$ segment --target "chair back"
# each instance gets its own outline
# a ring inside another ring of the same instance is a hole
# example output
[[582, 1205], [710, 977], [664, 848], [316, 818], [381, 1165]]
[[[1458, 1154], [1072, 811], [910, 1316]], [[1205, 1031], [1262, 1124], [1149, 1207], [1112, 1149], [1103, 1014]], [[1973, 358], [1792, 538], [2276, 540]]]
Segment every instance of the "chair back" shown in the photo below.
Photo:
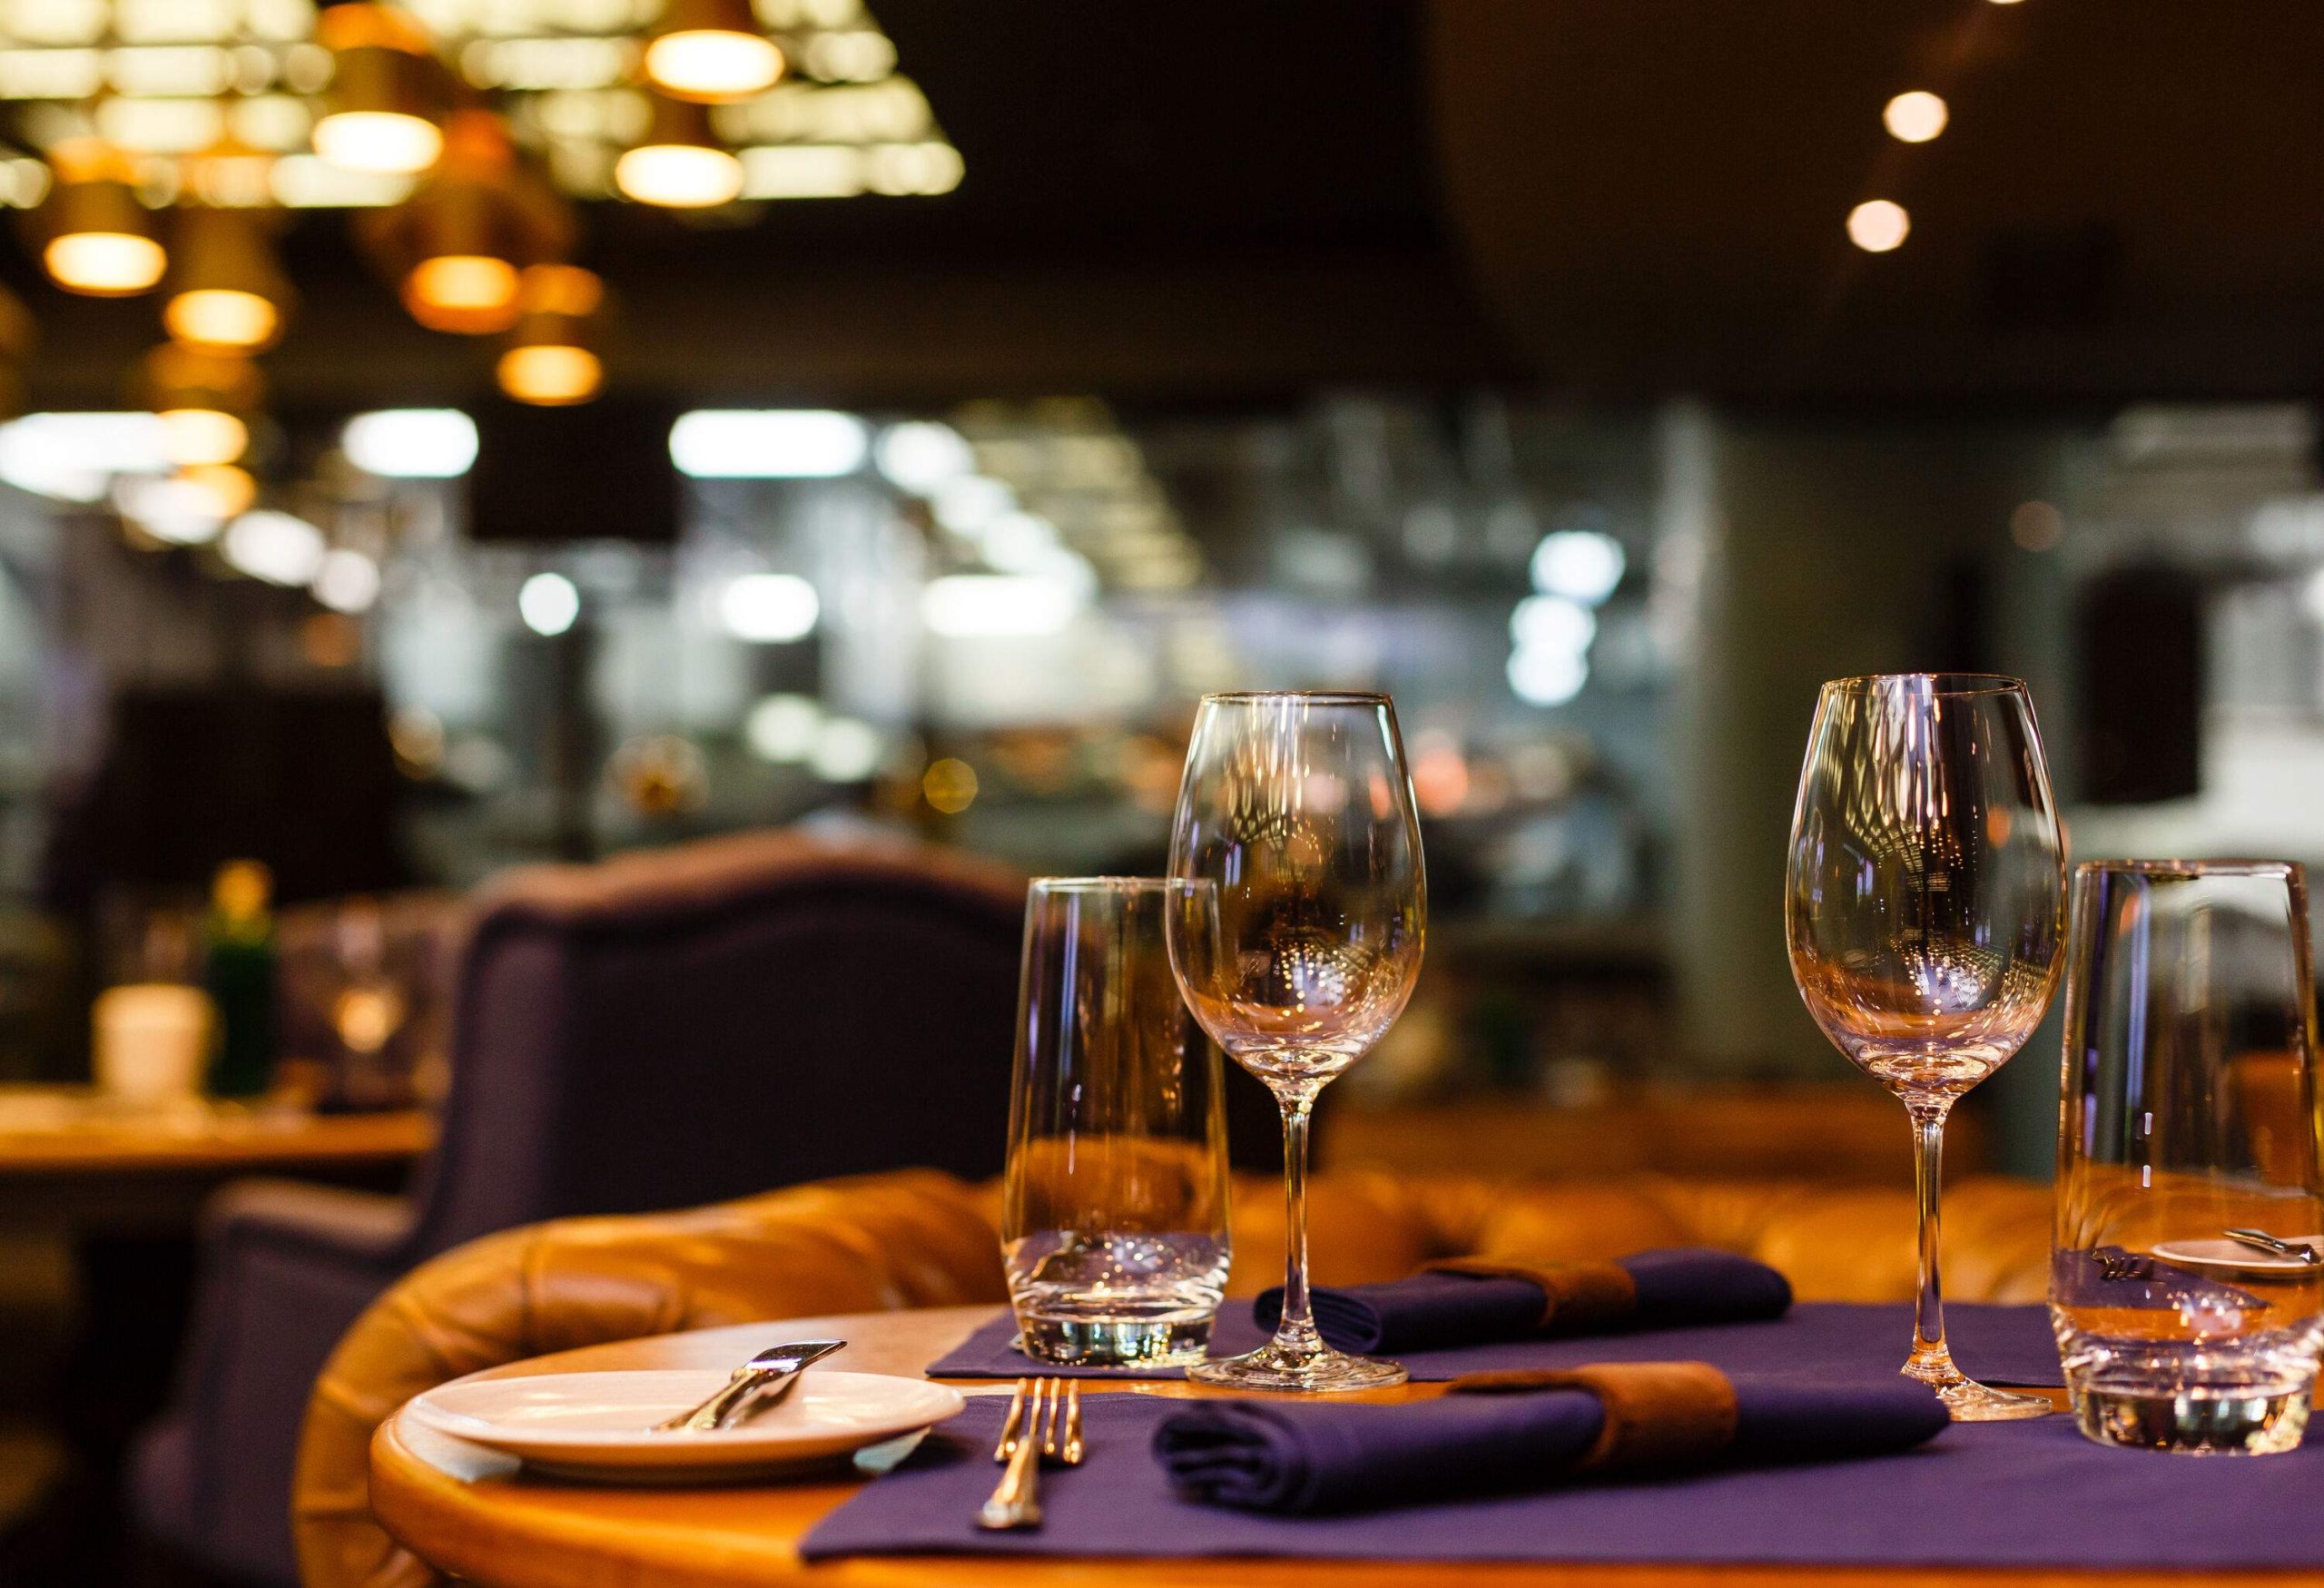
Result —
[[508, 874], [480, 896], [457, 974], [444, 1132], [421, 1189], [418, 1256], [512, 1225], [547, 1218], [680, 1208], [842, 1174], [924, 1165], [981, 1178], [1001, 1167], [1025, 879], [989, 862], [911, 843], [767, 833], [717, 839], [586, 866], [531, 868]]

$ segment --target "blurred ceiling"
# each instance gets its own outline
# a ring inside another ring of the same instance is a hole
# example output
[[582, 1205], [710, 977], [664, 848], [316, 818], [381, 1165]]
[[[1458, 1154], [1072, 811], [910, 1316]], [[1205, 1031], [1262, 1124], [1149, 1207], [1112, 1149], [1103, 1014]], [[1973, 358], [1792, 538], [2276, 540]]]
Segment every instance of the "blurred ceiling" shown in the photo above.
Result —
[[[1159, 405], [1269, 403], [1319, 386], [1514, 382], [1624, 399], [1685, 390], [1745, 399], [2109, 400], [2125, 397], [2309, 394], [2324, 362], [2324, 6], [2303, 0], [1285, 0], [1223, 15], [1039, 1], [872, 0], [872, 8], [966, 163], [966, 181], [941, 197], [783, 201], [696, 222], [621, 205], [592, 208], [589, 251], [621, 304], [607, 357], [615, 388], [719, 400], [901, 405], [1073, 390]], [[345, 239], [343, 216], [307, 214], [286, 245], [303, 307], [268, 373], [287, 407], [464, 400], [489, 389], [487, 350], [410, 325]], [[44, 407], [117, 402], [127, 367], [158, 335], [155, 303], [72, 301], [38, 281], [24, 249], [4, 249], [0, 271], [32, 301], [44, 330], [31, 396]], [[1907, 147], [1881, 130], [1882, 104], [1911, 87], [1944, 94], [1953, 120], [1935, 143]], [[1860, 253], [1841, 229], [1850, 206], [1875, 196], [1904, 203], [1914, 230], [1893, 254]]]
[[[937, 0], [871, 0], [871, 8], [969, 166], [960, 187], [939, 197], [780, 201], [696, 221], [618, 203], [589, 206], [586, 262], [606, 272], [617, 303], [606, 352], [612, 387], [726, 400], [915, 404], [975, 396], [1095, 391], [1161, 401], [1272, 401], [1321, 383], [1446, 384], [1521, 374], [1475, 300], [1440, 216], [1423, 89], [1420, 12], [1405, 0], [1285, 0], [1200, 34], [1177, 12], [1020, 0], [995, 8]], [[277, 402], [288, 407], [460, 399], [489, 390], [489, 357], [472, 342], [414, 328], [347, 241], [343, 216], [309, 213], [286, 241], [286, 261], [303, 300], [289, 337], [265, 361]], [[0, 270], [26, 294], [44, 327], [32, 397], [43, 406], [118, 401], [121, 373], [154, 336], [157, 304], [74, 301], [41, 282], [24, 249], [0, 249]]]
[[[2324, 7], [2306, 0], [1448, 0], [1428, 11], [1428, 55], [1449, 208], [1488, 299], [1540, 377], [1593, 390], [1811, 397], [2084, 397], [2308, 394], [2324, 362]], [[1950, 104], [1950, 125], [1934, 143], [1906, 146], [1881, 128], [1885, 102], [1911, 88], [1936, 91]], [[1905, 204], [1913, 231], [1893, 254], [1861, 253], [1843, 232], [1850, 207], [1876, 197]]]

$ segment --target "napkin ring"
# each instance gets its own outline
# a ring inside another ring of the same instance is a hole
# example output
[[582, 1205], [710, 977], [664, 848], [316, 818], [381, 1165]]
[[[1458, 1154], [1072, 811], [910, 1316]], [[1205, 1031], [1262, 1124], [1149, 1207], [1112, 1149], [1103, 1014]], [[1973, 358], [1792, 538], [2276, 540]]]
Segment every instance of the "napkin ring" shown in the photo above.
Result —
[[1516, 1278], [1534, 1284], [1544, 1291], [1545, 1302], [1539, 1328], [1562, 1333], [1583, 1334], [1611, 1332], [1631, 1322], [1637, 1310], [1636, 1284], [1629, 1271], [1614, 1262], [1528, 1263], [1521, 1260], [1478, 1257], [1440, 1259], [1425, 1264], [1423, 1271], [1474, 1277]]
[[1452, 1393], [1512, 1393], [1576, 1387], [1594, 1394], [1604, 1411], [1597, 1441], [1573, 1464], [1575, 1470], [1608, 1472], [1700, 1465], [1717, 1457], [1733, 1443], [1738, 1423], [1738, 1404], [1732, 1382], [1718, 1369], [1701, 1362], [1595, 1364], [1572, 1369], [1519, 1369], [1466, 1375], [1452, 1382]]

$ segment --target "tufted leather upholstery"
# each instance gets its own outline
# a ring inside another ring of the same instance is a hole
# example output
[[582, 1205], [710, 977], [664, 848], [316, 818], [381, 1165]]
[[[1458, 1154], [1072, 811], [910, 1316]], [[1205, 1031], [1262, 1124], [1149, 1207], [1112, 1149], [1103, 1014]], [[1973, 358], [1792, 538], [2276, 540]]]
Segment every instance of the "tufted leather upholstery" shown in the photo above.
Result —
[[[365, 1313], [332, 1355], [310, 1404], [294, 1486], [293, 1520], [304, 1581], [313, 1588], [419, 1588], [438, 1579], [371, 1522], [366, 1504], [368, 1441], [378, 1424], [410, 1396], [452, 1377], [529, 1356], [663, 1332], [774, 1317], [1005, 1300], [995, 1228], [998, 1186], [972, 1186], [931, 1170], [805, 1185], [687, 1213], [561, 1220], [491, 1236], [440, 1256], [406, 1277]], [[1325, 1173], [1312, 1182], [1311, 1255], [1319, 1277], [1342, 1284], [1399, 1277], [1429, 1257], [1488, 1252], [1607, 1258], [1660, 1244], [1708, 1244], [1752, 1254], [1785, 1270], [1803, 1299], [1905, 1299], [1914, 1284], [1911, 1198], [1901, 1190], [1638, 1178], [1613, 1183], [1507, 1184], [1479, 1180]], [[2049, 1188], [1985, 1177], [1950, 1189], [1945, 1204], [1949, 1293], [1963, 1299], [2038, 1300], [2046, 1280]], [[1279, 1276], [1283, 1244], [1279, 1186], [1262, 1179], [1236, 1183], [1232, 1294], [1249, 1295]]]

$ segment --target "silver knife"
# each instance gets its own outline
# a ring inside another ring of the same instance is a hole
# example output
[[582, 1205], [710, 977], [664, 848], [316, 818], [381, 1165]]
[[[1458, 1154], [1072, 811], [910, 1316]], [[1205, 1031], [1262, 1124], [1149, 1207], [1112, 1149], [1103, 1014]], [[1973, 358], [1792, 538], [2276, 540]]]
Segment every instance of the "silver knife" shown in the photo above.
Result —
[[783, 1343], [762, 1350], [735, 1370], [727, 1384], [698, 1406], [655, 1425], [654, 1432], [710, 1431], [721, 1428], [746, 1401], [751, 1402], [750, 1415], [755, 1415], [782, 1398], [794, 1386], [799, 1373], [808, 1365], [844, 1347], [846, 1342], [838, 1340], [812, 1340]]
[[2324, 1259], [2310, 1244], [2288, 1242], [2255, 1228], [2233, 1228], [2223, 1232], [2228, 1238], [2244, 1246], [2310, 1265], [2324, 1264]]

